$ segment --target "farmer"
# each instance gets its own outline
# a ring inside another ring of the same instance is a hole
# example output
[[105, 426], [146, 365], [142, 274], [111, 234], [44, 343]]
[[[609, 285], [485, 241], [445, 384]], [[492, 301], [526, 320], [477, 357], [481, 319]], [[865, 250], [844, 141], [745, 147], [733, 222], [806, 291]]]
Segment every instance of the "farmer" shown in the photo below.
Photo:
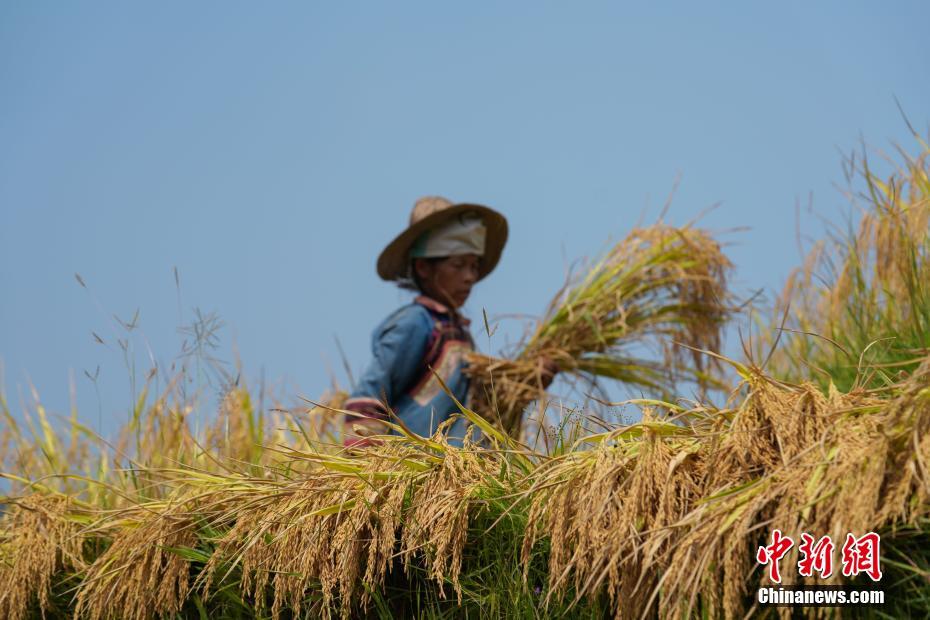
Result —
[[[422, 436], [429, 436], [458, 409], [453, 400], [443, 389], [437, 374], [460, 403], [467, 404], [468, 379], [464, 373], [465, 354], [473, 349], [468, 320], [459, 314], [474, 285], [489, 274], [497, 265], [508, 236], [507, 220], [495, 210], [476, 204], [455, 204], [444, 198], [432, 196], [419, 199], [411, 212], [409, 226], [384, 249], [377, 261], [377, 272], [381, 278], [418, 293], [413, 301], [392, 313], [374, 330], [372, 341], [372, 359], [344, 407], [355, 414], [346, 417], [346, 446], [369, 445], [369, 437], [387, 432], [383, 422], [390, 419], [388, 408], [412, 431]], [[450, 426], [449, 436], [460, 440], [465, 434], [467, 421], [460, 417]]]

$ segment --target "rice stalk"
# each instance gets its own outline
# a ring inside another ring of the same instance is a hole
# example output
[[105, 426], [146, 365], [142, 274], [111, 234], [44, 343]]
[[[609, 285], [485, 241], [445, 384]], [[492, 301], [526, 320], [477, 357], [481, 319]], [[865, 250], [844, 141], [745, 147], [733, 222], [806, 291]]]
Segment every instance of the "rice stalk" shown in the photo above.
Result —
[[[913, 157], [902, 150], [888, 178], [881, 178], [864, 154], [847, 159], [850, 202], [859, 214], [858, 224], [847, 231], [837, 231], [813, 246], [803, 265], [792, 273], [775, 308], [776, 328], [764, 333], [761, 345], [768, 348], [777, 338], [780, 343], [768, 366], [773, 375], [795, 382], [810, 376], [826, 390], [831, 382], [844, 391], [856, 386], [879, 387], [892, 384], [913, 371], [930, 347], [930, 251], [930, 149]], [[779, 329], [784, 315], [786, 331]]]

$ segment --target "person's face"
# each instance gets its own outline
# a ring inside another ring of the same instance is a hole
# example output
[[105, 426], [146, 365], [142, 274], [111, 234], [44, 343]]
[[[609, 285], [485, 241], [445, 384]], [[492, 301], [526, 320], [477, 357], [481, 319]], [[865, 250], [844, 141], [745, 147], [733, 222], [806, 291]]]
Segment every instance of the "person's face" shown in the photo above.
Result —
[[447, 257], [436, 261], [417, 260], [415, 266], [421, 284], [426, 294], [435, 299], [457, 309], [463, 306], [469, 297], [471, 290], [478, 278], [480, 262], [480, 257], [474, 254]]

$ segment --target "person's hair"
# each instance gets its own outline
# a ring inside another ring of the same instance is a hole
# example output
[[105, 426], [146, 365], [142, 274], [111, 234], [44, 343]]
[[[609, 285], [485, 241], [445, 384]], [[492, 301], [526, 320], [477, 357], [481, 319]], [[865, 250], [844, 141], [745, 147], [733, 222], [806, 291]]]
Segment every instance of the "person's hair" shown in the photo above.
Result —
[[[416, 291], [414, 292], [424, 293], [422, 284], [416, 271], [414, 263], [418, 258], [411, 258], [408, 262], [407, 277], [401, 279], [397, 281], [397, 285], [402, 289]], [[448, 257], [423, 257], [418, 260], [424, 260], [431, 264], [435, 264]]]

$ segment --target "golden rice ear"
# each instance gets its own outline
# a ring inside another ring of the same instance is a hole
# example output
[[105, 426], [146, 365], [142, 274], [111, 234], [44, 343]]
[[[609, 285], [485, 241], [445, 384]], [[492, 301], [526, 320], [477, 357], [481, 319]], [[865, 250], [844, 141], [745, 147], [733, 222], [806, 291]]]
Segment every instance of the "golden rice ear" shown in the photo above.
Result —
[[53, 581], [63, 578], [64, 571], [79, 571], [85, 567], [83, 549], [85, 538], [76, 515], [81, 510], [75, 501], [64, 495], [47, 495], [35, 493], [10, 503], [0, 522], [0, 617], [18, 620], [30, 617], [30, 610], [35, 604], [43, 615], [50, 610]]
[[89, 568], [76, 596], [75, 615], [93, 620], [103, 620], [116, 617], [132, 620], [145, 620], [179, 613], [189, 595], [190, 561], [183, 555], [185, 550], [194, 548], [197, 543], [196, 526], [191, 509], [182, 503], [157, 510], [139, 510], [132, 522], [117, 531], [110, 546]]
[[437, 585], [441, 598], [446, 596], [444, 585], [450, 582], [460, 605], [464, 596], [460, 579], [464, 553], [467, 547], [469, 519], [474, 507], [472, 503], [487, 479], [499, 470], [495, 460], [484, 458], [481, 451], [459, 449], [448, 446], [440, 464], [430, 470], [411, 490], [410, 508], [405, 512], [401, 542], [401, 553], [407, 565], [411, 565], [418, 556], [423, 558], [429, 575]]

